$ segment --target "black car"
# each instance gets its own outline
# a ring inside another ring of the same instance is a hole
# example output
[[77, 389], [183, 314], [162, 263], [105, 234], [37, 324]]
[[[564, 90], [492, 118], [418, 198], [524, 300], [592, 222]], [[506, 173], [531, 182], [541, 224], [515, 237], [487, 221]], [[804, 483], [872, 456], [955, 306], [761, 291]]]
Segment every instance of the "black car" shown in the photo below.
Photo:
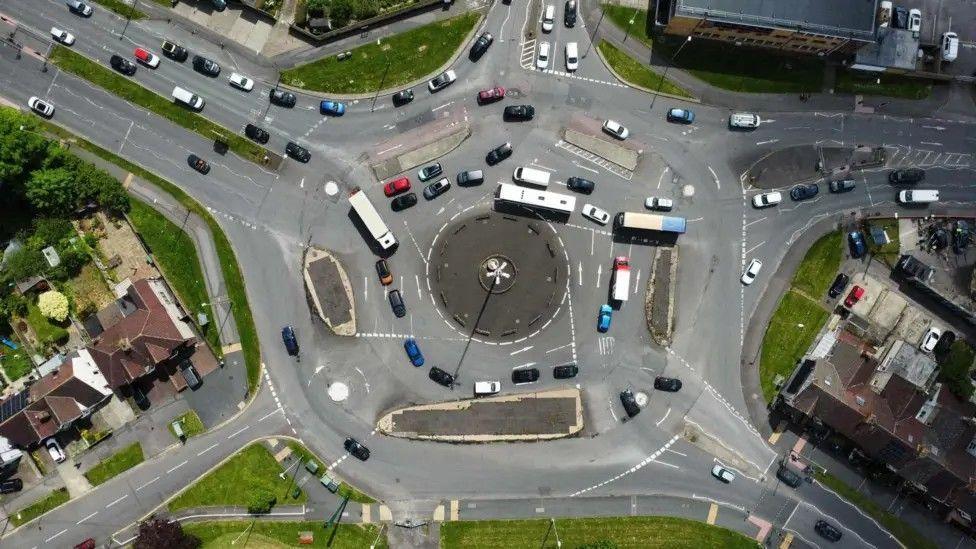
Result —
[[787, 465], [783, 464], [778, 468], [776, 475], [783, 483], [793, 488], [797, 488], [802, 482], [802, 477], [796, 472], [788, 467]]
[[628, 389], [620, 392], [620, 399], [626, 412], [628, 417], [632, 418], [639, 414], [641, 410], [632, 391]]
[[190, 154], [187, 160], [190, 167], [202, 174], [207, 174], [210, 170], [210, 164], [201, 158], [194, 154]]
[[553, 368], [553, 377], [556, 379], [567, 379], [575, 377], [578, 373], [578, 368], [576, 364], [568, 364], [564, 365], [560, 365]]
[[401, 106], [406, 104], [410, 102], [414, 99], [414, 93], [411, 89], [407, 89], [398, 92], [392, 96], [392, 99], [394, 106]]
[[511, 105], [504, 108], [503, 117], [505, 120], [516, 121], [526, 121], [531, 120], [534, 116], [535, 111], [533, 105]]
[[180, 369], [182, 376], [188, 387], [192, 390], [195, 390], [203, 383], [197, 371], [190, 360], [186, 360], [180, 364]]
[[113, 54], [110, 59], [110, 64], [112, 68], [123, 74], [131, 76], [136, 72], [137, 68], [135, 64], [128, 60], [118, 55]]
[[566, 0], [564, 8], [564, 23], [566, 27], [571, 28], [575, 25], [577, 18], [577, 5], [576, 0]]
[[654, 389], [670, 392], [678, 392], [682, 387], [682, 383], [679, 379], [659, 376], [654, 379]]
[[893, 11], [894, 12], [892, 18], [891, 25], [895, 28], [906, 29], [908, 26], [908, 16], [909, 18], [908, 10], [905, 8], [900, 6], [896, 6]]
[[479, 185], [484, 182], [484, 174], [482, 170], [467, 170], [459, 173], [456, 177], [456, 181], [459, 186], [470, 186]]
[[151, 403], [144, 391], [140, 387], [136, 385], [132, 385], [132, 396], [134, 401], [140, 410], [147, 410], [151, 405]]
[[494, 165], [506, 159], [512, 155], [513, 149], [511, 143], [506, 143], [493, 149], [487, 154], [486, 159], [487, 164]]
[[447, 372], [435, 366], [430, 368], [429, 374], [429, 378], [435, 382], [445, 387], [452, 388], [454, 383], [454, 377]]
[[245, 126], [244, 132], [247, 137], [259, 143], [264, 144], [268, 142], [270, 135], [267, 131], [250, 123]]
[[851, 191], [855, 189], [856, 185], [854, 180], [841, 180], [839, 181], [831, 181], [829, 184], [829, 188], [830, 192], [835, 193], [842, 193]]
[[450, 182], [447, 178], [443, 178], [426, 186], [423, 191], [424, 197], [428, 200], [432, 200], [448, 191], [451, 186]]
[[895, 170], [889, 173], [889, 182], [895, 184], [913, 184], [921, 182], [925, 179], [925, 171], [919, 168], [906, 168]]
[[307, 163], [310, 159], [310, 154], [308, 150], [301, 146], [293, 142], [289, 141], [286, 146], [285, 151], [287, 155], [303, 163]]
[[4, 494], [16, 492], [22, 490], [23, 486], [22, 480], [18, 478], [13, 478], [0, 482], [0, 494]]
[[416, 193], [411, 192], [397, 197], [392, 200], [390, 204], [392, 210], [396, 212], [404, 210], [415, 205], [418, 201]]
[[214, 61], [199, 55], [194, 55], [192, 63], [195, 70], [201, 73], [215, 78], [220, 72], [220, 66]]
[[187, 58], [189, 53], [187, 49], [169, 40], [164, 40], [162, 43], [161, 48], [164, 54], [168, 57], [179, 62], [184, 62]]
[[841, 531], [826, 521], [822, 520], [818, 520], [815, 524], [815, 531], [824, 538], [832, 542], [835, 542], [841, 539], [842, 535]]
[[537, 381], [540, 376], [539, 370], [535, 368], [525, 368], [521, 369], [512, 370], [512, 382], [515, 384], [529, 383]]
[[810, 184], [806, 185], [799, 185], [793, 188], [790, 192], [791, 199], [795, 201], [802, 201], [813, 197], [817, 195], [819, 191], [819, 185], [815, 184]]
[[472, 46], [469, 53], [469, 57], [475, 60], [481, 57], [489, 48], [493, 41], [492, 33], [486, 32], [481, 34]]
[[297, 100], [295, 93], [277, 89], [271, 89], [269, 92], [269, 96], [270, 102], [279, 106], [290, 108], [295, 107]]
[[282, 328], [282, 337], [284, 345], [288, 354], [292, 356], [297, 356], [300, 350], [294, 330], [292, 326], [286, 326]]
[[571, 190], [585, 194], [589, 194], [592, 193], [595, 187], [595, 183], [587, 179], [574, 176], [567, 178], [567, 188]]
[[844, 273], [839, 273], [834, 280], [828, 292], [829, 297], [835, 298], [842, 294], [845, 290], [850, 281], [850, 277]]
[[397, 288], [388, 293], [388, 300], [393, 311], [396, 317], [401, 318], [406, 315], [406, 308], [401, 293]]
[[347, 438], [344, 442], [344, 449], [359, 460], [364, 461], [368, 460], [370, 456], [370, 450], [353, 438]]

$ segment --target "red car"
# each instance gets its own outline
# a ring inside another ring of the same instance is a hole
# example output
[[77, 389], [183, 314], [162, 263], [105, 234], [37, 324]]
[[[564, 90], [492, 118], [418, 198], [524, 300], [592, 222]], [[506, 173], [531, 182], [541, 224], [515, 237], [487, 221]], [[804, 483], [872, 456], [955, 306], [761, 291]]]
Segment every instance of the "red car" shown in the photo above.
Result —
[[96, 549], [96, 543], [93, 538], [90, 538], [74, 546], [74, 549]]
[[134, 51], [134, 55], [138, 61], [151, 68], [157, 68], [160, 62], [158, 57], [144, 48], [138, 47]]
[[845, 307], [850, 308], [854, 306], [863, 296], [866, 290], [861, 286], [855, 285], [851, 290], [847, 296], [844, 302]]
[[410, 190], [410, 183], [408, 177], [402, 177], [391, 181], [384, 185], [384, 192], [387, 197], [391, 197]]
[[480, 104], [484, 104], [496, 101], [505, 97], [505, 89], [499, 86], [489, 89], [480, 91], [478, 95], [478, 101]]

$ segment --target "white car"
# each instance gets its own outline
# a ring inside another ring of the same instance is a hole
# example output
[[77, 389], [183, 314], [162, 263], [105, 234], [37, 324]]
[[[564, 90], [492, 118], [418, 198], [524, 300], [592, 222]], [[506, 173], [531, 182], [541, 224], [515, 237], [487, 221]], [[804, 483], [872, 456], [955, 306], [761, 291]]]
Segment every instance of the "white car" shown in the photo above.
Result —
[[761, 193], [753, 197], [753, 204], [755, 208], [763, 208], [773, 206], [779, 204], [782, 200], [782, 193], [773, 191], [773, 192]]
[[753, 258], [750, 262], [741, 278], [741, 282], [745, 285], [750, 285], [756, 278], [762, 267], [762, 262], [757, 259]]
[[654, 197], [648, 197], [645, 201], [645, 208], [650, 210], [665, 211], [671, 211], [673, 208], [673, 202], [671, 199]]
[[629, 135], [629, 130], [618, 122], [609, 119], [604, 122], [603, 127], [602, 126], [603, 131], [620, 140], [625, 140]]
[[454, 82], [457, 78], [454, 70], [449, 70], [442, 73], [429, 81], [428, 88], [431, 93], [436, 92], [446, 87]]
[[251, 91], [254, 86], [254, 81], [246, 76], [233, 71], [229, 78], [230, 84], [235, 87], [244, 91]]
[[542, 42], [539, 47], [537, 60], [536, 65], [538, 69], [542, 70], [547, 69], [549, 64], [550, 50], [550, 42]]
[[914, 33], [919, 33], [921, 27], [922, 17], [921, 10], [914, 8], [909, 11], [908, 26], [908, 30]]
[[496, 394], [500, 391], [500, 381], [476, 381], [474, 385], [474, 396], [486, 396]]
[[45, 441], [45, 445], [51, 458], [58, 463], [65, 461], [65, 455], [63, 451], [57, 441], [53, 438], [50, 438]]
[[59, 28], [55, 27], [51, 27], [50, 32], [54, 40], [62, 44], [67, 46], [71, 46], [75, 41], [75, 36], [68, 32]]
[[932, 352], [935, 348], [942, 334], [941, 330], [938, 327], [931, 326], [925, 334], [920, 344], [920, 349], [925, 352]]
[[565, 47], [565, 55], [566, 69], [569, 71], [574, 71], [578, 69], [579, 63], [578, 46], [576, 42], [568, 42]]
[[55, 110], [53, 105], [42, 100], [35, 96], [29, 98], [27, 103], [28, 107], [38, 114], [45, 117], [50, 118], [53, 114]]
[[733, 481], [735, 477], [734, 473], [720, 465], [715, 465], [712, 470], [712, 475], [725, 483], [729, 483]]
[[585, 204], [582, 209], [582, 215], [595, 222], [601, 225], [606, 225], [609, 221], [610, 217], [608, 213], [602, 209], [589, 204]]

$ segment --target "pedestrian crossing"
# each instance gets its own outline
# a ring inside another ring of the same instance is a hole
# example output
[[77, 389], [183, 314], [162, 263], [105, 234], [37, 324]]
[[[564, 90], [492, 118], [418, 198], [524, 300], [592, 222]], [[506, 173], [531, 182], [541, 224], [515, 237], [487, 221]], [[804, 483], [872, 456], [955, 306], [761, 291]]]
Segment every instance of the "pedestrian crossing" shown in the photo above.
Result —
[[599, 156], [567, 142], [561, 140], [556, 143], [556, 146], [568, 151], [577, 156], [595, 164], [621, 178], [628, 181], [630, 181], [635, 173]]

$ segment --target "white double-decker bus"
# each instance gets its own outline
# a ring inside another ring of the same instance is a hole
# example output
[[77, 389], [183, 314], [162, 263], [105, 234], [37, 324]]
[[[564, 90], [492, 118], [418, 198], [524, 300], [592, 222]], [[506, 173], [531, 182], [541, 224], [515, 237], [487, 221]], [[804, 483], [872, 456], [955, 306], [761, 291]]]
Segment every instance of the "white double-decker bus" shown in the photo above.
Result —
[[349, 197], [349, 201], [355, 211], [371, 235], [377, 242], [383, 250], [388, 250], [397, 245], [397, 239], [389, 229], [376, 210], [364, 192], [357, 188], [352, 193]]
[[543, 210], [554, 213], [565, 215], [571, 214], [575, 208], [575, 197], [546, 191], [532, 189], [505, 183], [500, 183], [495, 194], [495, 202], [499, 202], [522, 205], [534, 209]]

